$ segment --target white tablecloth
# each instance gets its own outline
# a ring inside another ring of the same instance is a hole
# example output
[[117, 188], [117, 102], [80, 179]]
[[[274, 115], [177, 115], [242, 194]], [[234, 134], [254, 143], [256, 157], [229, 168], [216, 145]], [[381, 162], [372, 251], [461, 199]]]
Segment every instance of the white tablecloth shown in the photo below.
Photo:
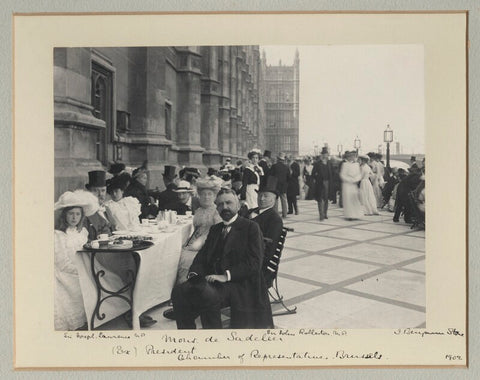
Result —
[[[147, 310], [170, 299], [171, 291], [175, 283], [178, 264], [182, 247], [193, 231], [192, 223], [174, 226], [174, 232], [154, 235], [154, 246], [138, 252], [140, 259], [133, 295], [133, 301], [132, 320], [134, 329], [140, 329], [139, 316]], [[79, 251], [76, 256], [76, 260], [88, 323], [90, 329], [91, 316], [95, 309], [97, 298], [97, 292], [91, 269], [91, 252]], [[106, 318], [101, 321], [95, 320], [95, 327], [108, 321], [126, 312], [130, 308], [126, 302], [117, 298], [111, 298], [101, 304], [100, 314], [104, 313]], [[105, 288], [115, 290], [121, 289], [123, 282], [115, 273], [105, 269], [105, 276], [100, 280]], [[119, 259], [128, 259], [129, 253], [120, 252], [108, 253], [110, 258], [119, 255]], [[96, 261], [95, 265], [96, 271], [108, 267], [104, 262], [103, 266]], [[100, 258], [103, 253], [96, 253], [96, 259]], [[107, 294], [102, 294], [103, 298]]]

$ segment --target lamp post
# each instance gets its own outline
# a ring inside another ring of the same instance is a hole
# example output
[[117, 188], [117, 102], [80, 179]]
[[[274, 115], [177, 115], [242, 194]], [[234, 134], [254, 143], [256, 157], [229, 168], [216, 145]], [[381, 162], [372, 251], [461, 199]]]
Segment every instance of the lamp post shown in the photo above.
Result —
[[355, 140], [354, 141], [354, 148], [356, 149], [356, 153], [358, 157], [359, 149], [361, 146], [361, 141], [358, 136], [357, 136]]
[[343, 149], [343, 147], [340, 143], [338, 146], [337, 144], [337, 149], [339, 157], [340, 159], [341, 157], [341, 153]]
[[384, 141], [387, 145], [386, 156], [386, 165], [389, 170], [390, 168], [390, 144], [393, 140], [393, 130], [391, 129], [389, 124], [387, 124], [387, 127], [385, 131], [384, 132]]

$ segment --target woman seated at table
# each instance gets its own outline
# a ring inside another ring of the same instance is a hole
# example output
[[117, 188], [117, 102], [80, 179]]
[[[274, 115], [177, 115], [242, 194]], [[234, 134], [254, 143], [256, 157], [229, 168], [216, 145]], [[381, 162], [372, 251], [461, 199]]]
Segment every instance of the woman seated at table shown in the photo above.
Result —
[[134, 170], [132, 174], [132, 181], [126, 189], [124, 193], [125, 197], [130, 196], [137, 198], [141, 205], [141, 218], [155, 218], [158, 213], [158, 208], [155, 204], [153, 198], [149, 196], [146, 186], [148, 179], [147, 170], [141, 167]]
[[[210, 227], [218, 223], [222, 220], [218, 213], [214, 202], [217, 194], [220, 190], [223, 182], [221, 178], [212, 175], [205, 178], [200, 179], [196, 182], [200, 207], [196, 209], [193, 221], [194, 231], [183, 247], [181, 253], [178, 266], [176, 283], [180, 284], [187, 281], [187, 276], [190, 268], [196, 255], [205, 243]], [[163, 312], [164, 318], [175, 319], [172, 307]]]
[[77, 190], [73, 192], [69, 191], [61, 195], [54, 208], [58, 215], [56, 219], [54, 248], [55, 260], [54, 274], [55, 272], [54, 322], [55, 330], [67, 330], [84, 329], [87, 321], [85, 313], [78, 272], [74, 263], [74, 257], [76, 253], [88, 240], [88, 232], [83, 226], [83, 219], [87, 216], [93, 215], [99, 208], [98, 199], [88, 191]]
[[137, 198], [131, 197], [133, 196], [123, 197], [126, 183], [122, 178], [114, 177], [107, 183], [107, 193], [111, 196], [111, 200], [105, 203], [107, 216], [114, 226], [115, 230], [121, 230], [134, 231], [139, 228], [139, 217], [141, 214], [141, 206]]
[[196, 211], [193, 220], [194, 231], [192, 235], [188, 240], [182, 249], [177, 274], [177, 283], [182, 283], [186, 281], [188, 272], [193, 260], [197, 253], [204, 244], [209, 231], [210, 227], [218, 223], [222, 220], [218, 213], [214, 202], [217, 194], [221, 187], [223, 180], [215, 176], [210, 176], [197, 180], [197, 189], [200, 206]]

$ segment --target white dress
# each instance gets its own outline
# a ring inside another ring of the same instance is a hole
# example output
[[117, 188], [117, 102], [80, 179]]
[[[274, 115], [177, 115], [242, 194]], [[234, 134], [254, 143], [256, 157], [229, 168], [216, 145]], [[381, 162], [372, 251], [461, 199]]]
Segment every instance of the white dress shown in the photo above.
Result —
[[111, 200], [105, 203], [105, 205], [109, 221], [111, 221], [114, 226], [115, 230], [124, 230], [131, 231], [136, 230], [140, 223], [139, 220], [139, 216], [141, 213], [141, 205], [137, 198], [129, 196], [116, 201]]
[[360, 166], [361, 170], [360, 195], [360, 199], [364, 209], [366, 215], [378, 214], [377, 206], [377, 202], [370, 179], [374, 175], [370, 167], [366, 164]]
[[218, 223], [222, 220], [216, 209], [215, 204], [207, 208], [200, 207], [196, 211], [193, 219], [194, 231], [192, 235], [188, 240], [182, 249], [178, 267], [177, 278], [177, 283], [179, 284], [186, 281], [190, 266], [191, 266], [196, 255], [203, 246], [206, 240], [210, 227]]
[[55, 230], [55, 246], [54, 244], [55, 266], [54, 270], [55, 278], [54, 301], [54, 322], [55, 330], [74, 330], [82, 326], [87, 322], [79, 279], [78, 272], [74, 263], [74, 256], [77, 250], [81, 249], [88, 239], [88, 232], [84, 227], [80, 232], [75, 228], [69, 228], [64, 232], [59, 230]]
[[359, 189], [357, 184], [361, 179], [361, 174], [359, 164], [356, 162], [351, 162], [347, 161], [342, 164], [340, 175], [342, 182], [342, 192], [344, 215], [345, 218], [354, 219], [360, 219], [363, 215], [363, 211], [359, 196]]
[[[383, 164], [381, 169], [380, 167], [381, 163], [372, 160], [371, 165], [372, 165], [371, 169], [374, 175], [372, 176], [371, 177], [371, 182], [373, 191], [376, 201], [377, 207], [381, 207], [383, 203], [383, 200], [382, 191], [380, 187], [380, 179], [379, 181], [381, 171], [383, 172]], [[381, 176], [382, 180], [382, 187], [383, 185], [383, 174]]]

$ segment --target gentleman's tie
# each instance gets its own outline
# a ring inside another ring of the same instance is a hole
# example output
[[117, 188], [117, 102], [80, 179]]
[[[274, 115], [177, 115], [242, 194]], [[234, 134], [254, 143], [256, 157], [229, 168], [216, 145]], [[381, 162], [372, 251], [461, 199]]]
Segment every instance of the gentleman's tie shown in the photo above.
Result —
[[224, 225], [222, 229], [222, 239], [225, 240], [228, 234], [229, 225], [228, 227], [228, 225]]

